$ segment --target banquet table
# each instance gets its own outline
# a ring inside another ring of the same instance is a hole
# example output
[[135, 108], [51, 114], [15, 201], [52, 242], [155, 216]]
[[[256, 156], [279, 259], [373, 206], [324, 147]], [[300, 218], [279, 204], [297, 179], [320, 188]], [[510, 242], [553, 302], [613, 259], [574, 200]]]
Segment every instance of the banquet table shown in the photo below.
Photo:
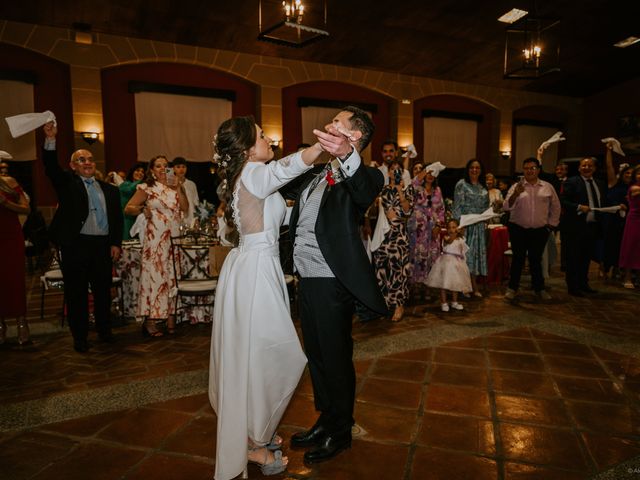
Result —
[[502, 283], [509, 275], [510, 266], [508, 261], [505, 257], [504, 253], [509, 247], [509, 237], [507, 227], [499, 224], [494, 226], [490, 226], [488, 230], [487, 261], [488, 270], [487, 281], [489, 284]]
[[[130, 318], [135, 317], [139, 322], [144, 319], [136, 315], [139, 287], [142, 251], [142, 245], [136, 240], [123, 241], [121, 257], [116, 264], [116, 270], [122, 279], [124, 311], [124, 316]], [[214, 244], [193, 244], [182, 250], [204, 270], [208, 269], [210, 275], [217, 277], [226, 256], [231, 248]], [[212, 311], [203, 305], [185, 309], [184, 313], [177, 318], [177, 322], [202, 323], [212, 322]], [[202, 299], [202, 303], [212, 303], [212, 297], [206, 297]], [[184, 267], [189, 261], [184, 258], [179, 259]], [[194, 278], [198, 278], [198, 272], [194, 271]]]

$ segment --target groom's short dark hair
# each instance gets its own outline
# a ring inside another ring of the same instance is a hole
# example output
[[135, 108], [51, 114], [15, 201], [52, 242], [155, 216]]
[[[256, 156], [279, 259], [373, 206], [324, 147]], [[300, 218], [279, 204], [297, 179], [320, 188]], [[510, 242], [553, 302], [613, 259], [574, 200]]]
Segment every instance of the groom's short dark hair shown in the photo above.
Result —
[[360, 108], [353, 106], [347, 106], [341, 110], [344, 111], [352, 113], [350, 119], [352, 129], [356, 129], [362, 133], [362, 135], [358, 147], [358, 151], [361, 152], [369, 145], [375, 129], [375, 126], [368, 113]]

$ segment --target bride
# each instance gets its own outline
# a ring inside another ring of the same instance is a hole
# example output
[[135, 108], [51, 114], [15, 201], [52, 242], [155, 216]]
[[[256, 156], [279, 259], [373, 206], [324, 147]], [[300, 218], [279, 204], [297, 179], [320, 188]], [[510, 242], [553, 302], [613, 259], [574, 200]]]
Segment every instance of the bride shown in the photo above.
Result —
[[216, 157], [224, 169], [227, 182], [225, 216], [232, 218], [240, 236], [239, 245], [228, 254], [221, 270], [216, 293], [211, 343], [209, 382], [209, 399], [217, 415], [217, 434], [215, 480], [233, 479], [242, 472], [245, 479], [247, 462], [258, 463], [264, 475], [273, 475], [286, 470], [288, 459], [281, 454], [282, 439], [276, 433], [276, 428], [294, 392], [306, 363], [306, 358], [303, 352], [290, 316], [288, 294], [279, 258], [278, 239], [280, 226], [288, 219], [286, 204], [278, 189], [309, 169], [323, 150], [334, 154], [348, 139], [314, 130], [319, 142], [304, 150], [267, 164], [274, 156], [269, 139], [251, 117], [235, 117], [225, 121], [220, 127], [215, 139]]

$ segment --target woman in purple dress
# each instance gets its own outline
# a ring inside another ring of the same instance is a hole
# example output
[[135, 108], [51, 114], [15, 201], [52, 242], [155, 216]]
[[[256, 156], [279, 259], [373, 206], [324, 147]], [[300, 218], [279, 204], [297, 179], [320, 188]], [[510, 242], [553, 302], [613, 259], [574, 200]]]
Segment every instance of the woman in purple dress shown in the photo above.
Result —
[[437, 184], [437, 171], [428, 167], [415, 176], [412, 183], [415, 194], [414, 199], [414, 209], [413, 214], [409, 219], [407, 226], [409, 238], [409, 252], [412, 268], [411, 283], [426, 285], [426, 280], [432, 266], [440, 253], [439, 232], [445, 221], [445, 207], [441, 191]]
[[629, 210], [627, 216], [620, 250], [619, 267], [625, 269], [624, 288], [634, 289], [634, 285], [632, 281], [632, 270], [640, 270], [640, 254], [638, 250], [640, 243], [640, 164], [633, 169], [633, 183], [629, 189], [628, 194], [628, 200]]

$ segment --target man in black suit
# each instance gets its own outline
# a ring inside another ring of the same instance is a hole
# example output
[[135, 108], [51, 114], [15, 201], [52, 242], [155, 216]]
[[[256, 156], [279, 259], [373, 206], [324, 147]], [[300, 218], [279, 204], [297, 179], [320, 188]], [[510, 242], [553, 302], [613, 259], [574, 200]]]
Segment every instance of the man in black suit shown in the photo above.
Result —
[[56, 128], [53, 123], [48, 123], [44, 128], [46, 138], [43, 153], [45, 172], [51, 181], [58, 198], [58, 207], [49, 229], [49, 237], [60, 249], [62, 270], [65, 286], [65, 299], [67, 306], [69, 324], [74, 340], [74, 349], [80, 353], [88, 352], [88, 292], [90, 284], [94, 300], [94, 313], [99, 341], [111, 343], [115, 341], [111, 329], [110, 318], [112, 271], [112, 261], [116, 261], [120, 254], [123, 228], [123, 216], [120, 204], [119, 192], [116, 187], [95, 179], [96, 166], [90, 151], [82, 149], [73, 153], [69, 164], [71, 171], [64, 171], [58, 164], [56, 148]]
[[294, 244], [294, 265], [300, 277], [299, 288], [299, 307], [304, 344], [312, 380], [316, 410], [321, 414], [312, 429], [292, 435], [292, 447], [314, 447], [304, 455], [304, 462], [315, 463], [329, 459], [350, 446], [355, 396], [355, 372], [352, 359], [353, 343], [351, 332], [355, 300], [381, 315], [387, 314], [386, 305], [377, 285], [373, 269], [366, 254], [360, 235], [359, 222], [384, 185], [383, 175], [378, 169], [364, 166], [359, 154], [368, 144], [375, 128], [367, 113], [355, 107], [345, 107], [325, 129], [328, 133], [314, 131], [325, 149], [331, 151], [324, 143], [340, 135], [348, 139], [337, 152], [339, 157], [332, 160], [314, 175], [312, 171], [302, 183], [292, 212], [290, 233]]
[[601, 232], [600, 219], [601, 213], [591, 209], [605, 206], [606, 198], [606, 188], [604, 183], [593, 178], [595, 167], [594, 159], [588, 157], [581, 160], [579, 166], [579, 175], [571, 177], [564, 182], [561, 195], [561, 203], [563, 208], [562, 225], [562, 242], [566, 244], [566, 282], [569, 294], [575, 296], [582, 297], [586, 294], [597, 293], [589, 286], [588, 273], [590, 262], [595, 250], [596, 241]]

